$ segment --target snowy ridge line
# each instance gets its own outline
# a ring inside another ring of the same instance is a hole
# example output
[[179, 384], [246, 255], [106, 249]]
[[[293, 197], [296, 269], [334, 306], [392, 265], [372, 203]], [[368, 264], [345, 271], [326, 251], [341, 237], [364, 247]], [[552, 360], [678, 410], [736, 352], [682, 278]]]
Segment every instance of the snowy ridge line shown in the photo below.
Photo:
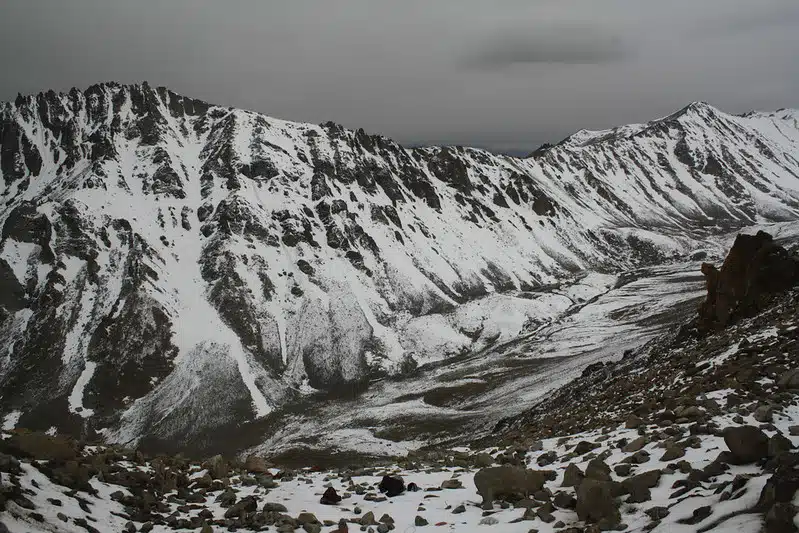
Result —
[[[799, 131], [791, 111], [736, 117], [698, 103], [664, 119], [600, 134], [582, 134], [523, 160], [463, 147], [405, 148], [389, 139], [339, 127], [286, 122], [253, 112], [215, 106], [157, 87], [108, 83], [60, 94], [50, 91], [0, 105], [3, 158], [0, 167], [0, 271], [7, 300], [0, 301], [0, 347], [13, 356], [0, 361], [0, 414], [21, 411], [20, 425], [97, 433], [126, 442], [150, 436], [158, 442], [184, 441], [243, 420], [267, 419], [284, 407], [323, 394], [367, 387], [370, 382], [508, 342], [562, 316], [569, 303], [539, 290], [587, 272], [610, 276], [644, 265], [660, 264], [719, 249], [717, 235], [736, 227], [799, 219]], [[591, 281], [580, 298], [589, 299], [596, 288]]]

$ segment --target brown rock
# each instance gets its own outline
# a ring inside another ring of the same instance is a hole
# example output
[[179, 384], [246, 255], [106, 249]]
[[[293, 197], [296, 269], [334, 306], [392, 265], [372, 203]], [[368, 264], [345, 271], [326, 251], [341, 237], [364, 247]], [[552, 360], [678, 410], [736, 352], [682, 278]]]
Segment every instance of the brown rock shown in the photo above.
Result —
[[640, 450], [648, 443], [648, 439], [642, 436], [637, 438], [625, 445], [622, 449], [623, 452], [628, 453], [636, 452]]
[[597, 522], [604, 520], [612, 524], [618, 524], [621, 519], [618, 504], [614, 498], [612, 484], [608, 482], [589, 479], [584, 479], [577, 490], [577, 497], [576, 510], [579, 520]]
[[738, 426], [726, 428], [723, 433], [724, 439], [733, 457], [734, 462], [741, 464], [755, 462], [768, 456], [769, 446], [769, 439], [762, 430], [753, 426]]
[[799, 280], [799, 263], [783, 248], [775, 244], [768, 233], [760, 231], [755, 235], [739, 234], [723, 263], [721, 269], [716, 269], [712, 264], [703, 263], [701, 269], [706, 278], [707, 295], [699, 311], [699, 329], [705, 331], [722, 328], [727, 324], [733, 313], [740, 309], [745, 309], [760, 302], [766, 294], [785, 291]]
[[269, 469], [268, 465], [264, 458], [257, 456], [253, 455], [249, 455], [246, 459], [244, 465], [245, 470], [256, 473], [267, 473]]
[[541, 471], [526, 469], [521, 467], [504, 465], [506, 466], [483, 468], [474, 475], [474, 482], [477, 488], [477, 492], [483, 497], [483, 508], [489, 510], [493, 507], [493, 501], [498, 498], [513, 496], [527, 497], [543, 488], [547, 480], [553, 480], [556, 476], [554, 472], [545, 470]]

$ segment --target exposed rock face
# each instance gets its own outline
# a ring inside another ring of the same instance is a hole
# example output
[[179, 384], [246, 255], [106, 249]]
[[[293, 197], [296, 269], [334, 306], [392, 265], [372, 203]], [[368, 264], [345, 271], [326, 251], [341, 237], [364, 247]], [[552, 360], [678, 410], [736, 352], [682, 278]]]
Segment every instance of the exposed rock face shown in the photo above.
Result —
[[405, 148], [388, 139], [336, 126], [288, 123], [251, 112], [215, 106], [145, 84], [128, 86], [111, 83], [60, 94], [51, 91], [0, 106], [0, 228], [0, 370], [0, 415], [20, 412], [19, 425], [91, 435], [99, 427], [109, 441], [210, 446], [235, 425], [262, 417], [308, 393], [353, 394], [378, 378], [474, 350], [519, 334], [525, 326], [506, 331], [502, 318], [475, 329], [469, 312], [454, 312], [494, 296], [511, 315], [525, 314], [530, 301], [517, 293], [560, 281], [586, 269], [614, 271], [686, 254], [713, 225], [738, 226], [754, 219], [783, 220], [799, 217], [799, 164], [791, 155], [799, 142], [793, 114], [778, 113], [735, 118], [699, 104], [664, 119], [623, 131], [580, 133], [528, 160], [467, 148]]
[[746, 313], [757, 309], [770, 294], [784, 291], [795, 284], [799, 283], [799, 261], [782, 247], [774, 243], [772, 236], [760, 230], [756, 235], [740, 234], [735, 241], [721, 268], [717, 270], [712, 264], [703, 263], [701, 269], [706, 278], [707, 290], [707, 298], [700, 308], [699, 324], [700, 330], [706, 330], [724, 327], [736, 313]]

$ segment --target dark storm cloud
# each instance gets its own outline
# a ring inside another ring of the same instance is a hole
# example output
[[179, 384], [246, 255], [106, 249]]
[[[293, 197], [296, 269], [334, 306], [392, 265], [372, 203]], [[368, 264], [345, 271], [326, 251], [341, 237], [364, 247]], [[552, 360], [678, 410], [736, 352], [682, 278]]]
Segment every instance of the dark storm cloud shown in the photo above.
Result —
[[695, 100], [705, 100], [729, 112], [799, 106], [799, 3], [795, 0], [496, 0], [290, 0], [3, 0], [0, 15], [0, 100], [51, 88], [61, 90], [107, 80], [130, 82], [143, 80], [219, 104], [249, 108], [285, 119], [318, 122], [330, 120], [384, 134], [409, 144], [433, 142], [475, 145], [526, 153], [542, 142], [556, 140], [581, 127], [596, 129], [663, 116]]
[[525, 63], [584, 64], [603, 63], [622, 59], [627, 51], [622, 45], [620, 38], [598, 31], [588, 26], [563, 26], [552, 28], [543, 28], [531, 31], [523, 30], [501, 31], [489, 39], [478, 49], [466, 57], [466, 64], [481, 67], [500, 67]]

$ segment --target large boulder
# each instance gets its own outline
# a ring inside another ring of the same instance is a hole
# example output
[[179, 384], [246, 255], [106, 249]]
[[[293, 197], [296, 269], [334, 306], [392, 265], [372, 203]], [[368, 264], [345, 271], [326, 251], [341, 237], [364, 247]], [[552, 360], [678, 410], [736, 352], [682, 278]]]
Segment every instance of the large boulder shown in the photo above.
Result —
[[612, 482], [594, 480], [587, 478], [582, 481], [577, 490], [577, 498], [576, 511], [580, 520], [600, 523], [609, 526], [617, 525], [621, 519], [618, 503], [614, 496], [614, 488]]
[[590, 460], [586, 468], [585, 475], [586, 478], [602, 481], [611, 481], [610, 468], [605, 462], [597, 458]]
[[555, 472], [547, 470], [533, 470], [515, 466], [504, 465], [506, 466], [492, 467], [482, 469], [475, 474], [474, 481], [478, 492], [483, 498], [482, 508], [489, 510], [493, 507], [493, 501], [498, 498], [522, 498], [527, 497], [542, 489], [548, 480], [554, 480], [556, 476]]
[[585, 476], [585, 475], [576, 464], [570, 463], [567, 467], [564, 473], [564, 477], [562, 482], [561, 487], [577, 487], [581, 483]]
[[405, 484], [402, 478], [390, 476], [384, 476], [381, 481], [378, 487], [381, 493], [385, 493], [389, 497], [393, 497], [398, 495], [405, 491]]
[[701, 269], [706, 278], [707, 296], [700, 308], [698, 326], [700, 330], [705, 331], [724, 327], [735, 313], [759, 308], [769, 294], [782, 292], [799, 282], [799, 261], [782, 247], [774, 243], [771, 235], [760, 230], [756, 235], [739, 234], [723, 263], [720, 269], [709, 263], [703, 263]]
[[752, 511], [760, 512], [765, 515], [765, 533], [787, 533], [797, 531], [794, 521], [796, 513], [796, 508], [793, 504], [799, 487], [799, 472], [793, 467], [780, 467], [765, 484]]
[[743, 464], [755, 462], [768, 457], [769, 451], [769, 438], [763, 431], [756, 427], [752, 426], [737, 426], [726, 428], [723, 433], [725, 442], [731, 453], [734, 463], [739, 464]]
[[217, 455], [207, 460], [203, 465], [214, 479], [221, 479], [229, 476], [229, 463], [221, 455]]
[[245, 460], [244, 467], [248, 472], [261, 473], [261, 474], [269, 472], [269, 466], [264, 458], [257, 456], [253, 455], [249, 455]]

